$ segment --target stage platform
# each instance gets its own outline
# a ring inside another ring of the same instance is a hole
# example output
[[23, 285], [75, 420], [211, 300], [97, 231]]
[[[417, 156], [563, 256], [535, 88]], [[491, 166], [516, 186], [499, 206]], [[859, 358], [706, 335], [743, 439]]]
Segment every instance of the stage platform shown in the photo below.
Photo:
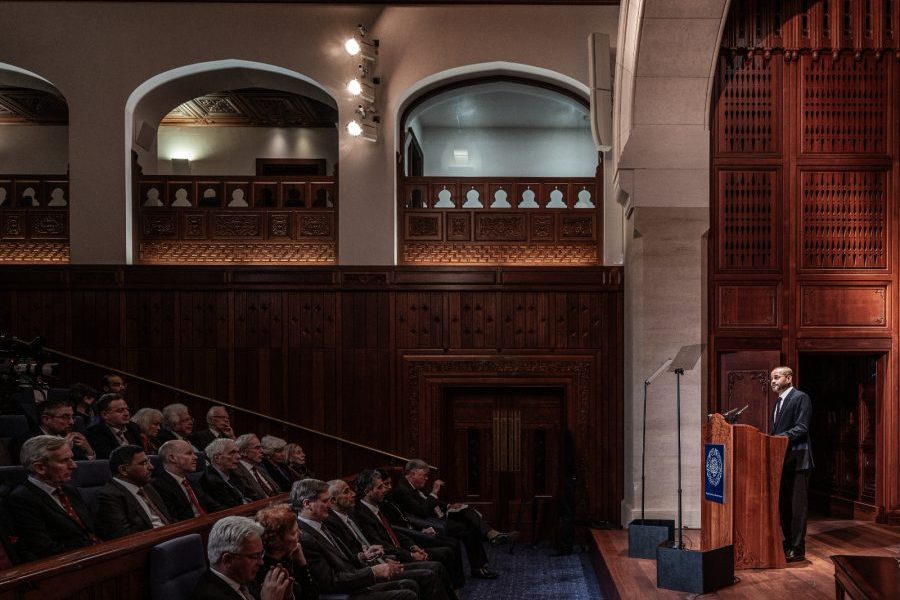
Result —
[[[900, 528], [860, 521], [844, 520], [811, 520], [808, 527], [806, 561], [790, 564], [784, 569], [760, 569], [735, 571], [738, 583], [703, 597], [727, 599], [789, 598], [793, 600], [821, 600], [835, 598], [834, 566], [829, 556], [837, 554], [896, 556], [900, 542]], [[633, 559], [628, 557], [628, 536], [626, 530], [593, 530], [593, 564], [606, 598], [632, 600], [653, 598], [668, 599], [684, 599], [694, 596], [683, 592], [656, 589], [656, 561], [648, 559]], [[695, 529], [684, 531], [685, 546], [689, 548], [700, 548], [700, 531]]]

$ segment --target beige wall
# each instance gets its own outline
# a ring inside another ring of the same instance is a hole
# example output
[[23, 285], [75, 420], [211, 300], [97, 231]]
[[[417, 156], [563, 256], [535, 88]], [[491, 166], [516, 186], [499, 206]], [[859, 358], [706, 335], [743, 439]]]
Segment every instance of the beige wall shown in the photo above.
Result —
[[48, 174], [61, 175], [66, 173], [68, 166], [68, 127], [44, 125], [44, 126], [18, 124], [0, 126], [0, 174]]

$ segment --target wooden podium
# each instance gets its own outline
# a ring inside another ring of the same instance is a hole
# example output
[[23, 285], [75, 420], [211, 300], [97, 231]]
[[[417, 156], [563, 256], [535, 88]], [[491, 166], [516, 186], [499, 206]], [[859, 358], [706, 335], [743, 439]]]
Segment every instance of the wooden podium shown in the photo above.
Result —
[[[720, 413], [709, 418], [703, 429], [703, 444], [723, 444], [725, 449], [724, 486], [724, 504], [707, 501], [704, 493], [701, 499], [701, 550], [708, 550], [734, 544], [734, 569], [764, 568], [784, 568], [786, 564], [781, 539], [778, 500], [781, 473], [788, 441], [786, 437], [766, 435], [750, 425], [730, 425]], [[701, 458], [701, 470], [706, 461]]]

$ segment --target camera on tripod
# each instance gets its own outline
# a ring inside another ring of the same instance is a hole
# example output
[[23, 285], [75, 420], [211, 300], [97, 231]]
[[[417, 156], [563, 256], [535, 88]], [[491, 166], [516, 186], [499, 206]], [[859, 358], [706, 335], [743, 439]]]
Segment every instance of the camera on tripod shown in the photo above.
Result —
[[18, 390], [27, 390], [40, 389], [48, 387], [43, 378], [54, 377], [58, 374], [59, 364], [48, 360], [49, 358], [43, 351], [44, 338], [38, 336], [31, 341], [27, 342], [6, 334], [0, 334], [0, 392], [12, 392]]

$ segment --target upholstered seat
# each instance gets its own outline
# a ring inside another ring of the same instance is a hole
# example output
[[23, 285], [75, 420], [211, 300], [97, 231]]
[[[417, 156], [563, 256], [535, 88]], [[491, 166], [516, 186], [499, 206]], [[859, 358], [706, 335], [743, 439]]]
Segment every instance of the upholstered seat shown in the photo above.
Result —
[[180, 600], [189, 598], [192, 591], [206, 570], [205, 550], [201, 536], [195, 533], [172, 539], [154, 546], [151, 550], [148, 569], [151, 600]]

